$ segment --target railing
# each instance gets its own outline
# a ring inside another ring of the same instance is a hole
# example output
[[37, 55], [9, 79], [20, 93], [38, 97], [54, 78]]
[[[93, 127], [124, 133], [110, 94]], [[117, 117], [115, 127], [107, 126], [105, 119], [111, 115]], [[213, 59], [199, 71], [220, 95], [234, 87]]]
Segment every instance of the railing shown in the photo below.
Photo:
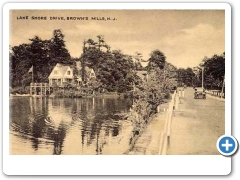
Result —
[[47, 83], [30, 83], [30, 86], [40, 86], [38, 87], [43, 86], [49, 86], [49, 84]]
[[225, 98], [225, 93], [222, 93], [221, 90], [206, 90], [206, 93], [212, 96], [218, 97], [221, 98]]
[[167, 153], [167, 147], [170, 146], [171, 130], [172, 117], [173, 111], [174, 109], [178, 109], [179, 99], [179, 95], [178, 95], [175, 90], [173, 94], [172, 93], [172, 98], [170, 102], [169, 103], [169, 109], [168, 107], [167, 112], [165, 122], [164, 128], [162, 132], [161, 133], [159, 145], [159, 152], [158, 154], [162, 155], [166, 155]]

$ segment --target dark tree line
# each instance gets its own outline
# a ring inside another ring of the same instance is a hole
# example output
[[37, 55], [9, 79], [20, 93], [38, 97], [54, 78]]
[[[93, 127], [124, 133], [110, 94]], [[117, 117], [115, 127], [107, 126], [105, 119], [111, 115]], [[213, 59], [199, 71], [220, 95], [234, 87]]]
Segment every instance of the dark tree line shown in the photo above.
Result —
[[193, 68], [195, 69], [189, 68], [180, 68], [177, 70], [178, 76], [178, 86], [182, 86], [184, 85], [197, 87], [201, 87], [202, 85], [202, 70], [204, 79], [203, 84], [205, 89], [216, 89], [220, 90], [222, 88], [225, 72], [225, 53], [224, 53], [220, 55], [216, 55], [216, 54], [209, 58], [205, 57], [199, 65], [200, 66]]
[[[200, 65], [200, 66], [204, 68], [204, 87], [208, 89], [216, 89], [221, 90], [221, 87], [222, 89], [225, 73], [225, 51], [223, 54], [219, 55], [216, 54], [209, 58], [205, 57]], [[199, 76], [199, 79], [202, 80], [202, 78], [203, 77]]]
[[[10, 49], [10, 83], [11, 87], [25, 87], [29, 85], [32, 80], [32, 76], [28, 72], [33, 65], [34, 74], [33, 75], [34, 82], [48, 82], [48, 78], [54, 66], [58, 63], [72, 66], [74, 69], [74, 74], [82, 76], [83, 81], [86, 81], [86, 67], [93, 68], [100, 86], [110, 91], [126, 92], [132, 90], [133, 84], [137, 84], [141, 83], [135, 72], [138, 71], [145, 70], [149, 72], [154, 69], [164, 70], [164, 78], [172, 77], [170, 81], [177, 80], [179, 86], [185, 85], [190, 86], [196, 86], [201, 84], [201, 71], [194, 72], [192, 68], [181, 68], [177, 69], [166, 61], [166, 57], [164, 53], [158, 50], [151, 51], [148, 61], [148, 65], [143, 68], [141, 62], [143, 61], [141, 53], [136, 52], [134, 56], [130, 56], [121, 52], [120, 50], [111, 50], [110, 46], [107, 44], [103, 36], [99, 35], [97, 37], [97, 41], [91, 40], [93, 39], [84, 40], [83, 47], [83, 54], [78, 58], [71, 58], [64, 41], [64, 35], [61, 30], [58, 29], [53, 31], [53, 35], [51, 39], [43, 40], [37, 36], [29, 39], [30, 43], [21, 44]], [[215, 55], [210, 58], [204, 58], [203, 62], [199, 65], [200, 69], [204, 66], [204, 85], [207, 88], [221, 88], [225, 71], [225, 53], [221, 55]], [[77, 73], [76, 65], [76, 61], [80, 61], [82, 66], [82, 71]], [[169, 69], [173, 69], [170, 72]]]
[[40, 37], [36, 36], [30, 39], [30, 43], [12, 47], [10, 51], [10, 83], [11, 87], [17, 87], [21, 86], [23, 87], [28, 86], [31, 81], [32, 77], [28, 72], [33, 65], [34, 77], [34, 82], [48, 82], [48, 77], [56, 63], [61, 63], [71, 65], [73, 65], [73, 61], [66, 47], [62, 31], [58, 29], [53, 31], [53, 37], [48, 40], [42, 40]]
[[[83, 81], [86, 82], [87, 76], [86, 68], [93, 68], [97, 76], [97, 80], [100, 83], [92, 82], [90, 83], [95, 87], [97, 84], [110, 91], [126, 92], [131, 90], [133, 82], [136, 77], [134, 70], [142, 68], [141, 64], [133, 61], [133, 57], [122, 53], [120, 50], [110, 50], [110, 46], [106, 44], [103, 36], [97, 36], [98, 41], [96, 42], [91, 39], [84, 40], [83, 53], [79, 58], [71, 58], [71, 57], [66, 47], [64, 39], [64, 35], [61, 30], [54, 30], [52, 39], [42, 40], [40, 37], [36, 36], [31, 39], [29, 39], [30, 43], [12, 47], [10, 50], [10, 77], [11, 87], [22, 87], [24, 88], [29, 85], [32, 80], [32, 76], [29, 72], [29, 68], [33, 67], [33, 76], [34, 82], [48, 82], [48, 77], [56, 64], [60, 63], [74, 67], [75, 80], [77, 75], [82, 77]], [[76, 68], [76, 61], [81, 61], [82, 69], [79, 73]]]

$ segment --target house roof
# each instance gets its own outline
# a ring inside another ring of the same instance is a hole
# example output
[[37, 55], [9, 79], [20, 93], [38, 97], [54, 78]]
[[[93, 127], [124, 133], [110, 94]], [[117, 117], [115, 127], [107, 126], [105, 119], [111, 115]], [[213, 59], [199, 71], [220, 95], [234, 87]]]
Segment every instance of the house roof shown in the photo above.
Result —
[[[71, 67], [66, 65], [65, 65], [58, 63], [57, 63], [55, 67], [53, 69], [50, 75], [49, 74], [49, 78], [52, 77], [50, 78], [55, 78], [64, 77], [64, 76], [69, 68]], [[54, 74], [55, 69], [56, 70], [58, 71], [58, 74]]]
[[[85, 70], [88, 75], [91, 75], [89, 74], [94, 73], [95, 76], [95, 73], [93, 69], [88, 67], [89, 66], [85, 66]], [[76, 67], [79, 72], [80, 70], [81, 72], [82, 68], [80, 61], [77, 61], [76, 63]]]

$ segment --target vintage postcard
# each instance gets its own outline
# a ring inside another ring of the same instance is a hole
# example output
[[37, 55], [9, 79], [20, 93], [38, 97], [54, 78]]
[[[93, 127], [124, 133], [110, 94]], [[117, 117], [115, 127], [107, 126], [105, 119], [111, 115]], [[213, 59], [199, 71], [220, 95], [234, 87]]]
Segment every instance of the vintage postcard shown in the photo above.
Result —
[[[9, 43], [8, 52], [4, 51], [7, 63], [6, 70], [9, 80], [8, 84], [9, 88], [5, 95], [9, 105], [7, 128], [8, 140], [9, 145], [5, 153], [14, 160], [28, 155], [29, 160], [41, 157], [36, 155], [76, 155], [74, 156], [64, 156], [67, 162], [74, 157], [84, 161], [96, 160], [96, 155], [123, 155], [121, 156], [100, 156], [108, 162], [113, 162], [108, 158], [128, 158], [140, 163], [144, 157], [145, 162], [169, 158], [171, 162], [178, 158], [188, 159], [193, 155], [200, 163], [206, 155], [214, 160], [199, 171], [207, 173], [210, 164], [222, 161], [229, 165], [231, 161], [224, 159], [223, 155], [233, 154], [237, 148], [237, 143], [235, 139], [218, 139], [223, 135], [232, 133], [226, 117], [231, 117], [231, 109], [227, 108], [226, 104], [231, 105], [231, 92], [227, 87], [231, 81], [230, 71], [231, 65], [231, 49], [225, 47], [230, 43], [231, 12], [228, 4], [184, 4], [154, 4], [145, 4], [137, 3], [127, 8], [122, 4], [108, 4], [109, 8], [104, 8], [103, 4], [92, 4], [87, 9], [87, 4], [69, 4], [44, 7], [39, 4], [39, 9], [32, 3], [25, 7], [8, 4], [5, 8], [4, 16], [7, 16], [6, 47]], [[136, 168], [130, 173], [126, 166], [123, 171], [125, 174], [143, 174]], [[153, 168], [148, 174], [164, 174]], [[210, 169], [213, 174], [227, 173], [223, 171]], [[69, 174], [77, 174], [75, 167]], [[108, 174], [118, 174], [116, 170]], [[97, 171], [93, 174], [106, 173]], [[200, 172], [195, 170], [189, 174]], [[86, 172], [78, 174], [92, 174]], [[48, 159], [52, 156], [43, 156]]]

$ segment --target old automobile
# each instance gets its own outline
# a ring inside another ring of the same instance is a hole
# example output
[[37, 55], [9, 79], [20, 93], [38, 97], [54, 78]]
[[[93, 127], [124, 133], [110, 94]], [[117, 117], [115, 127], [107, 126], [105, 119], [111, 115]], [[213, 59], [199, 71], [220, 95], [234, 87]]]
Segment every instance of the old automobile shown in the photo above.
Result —
[[206, 93], [204, 88], [195, 88], [194, 97], [194, 99], [201, 99], [199, 98], [203, 99], [206, 99]]

